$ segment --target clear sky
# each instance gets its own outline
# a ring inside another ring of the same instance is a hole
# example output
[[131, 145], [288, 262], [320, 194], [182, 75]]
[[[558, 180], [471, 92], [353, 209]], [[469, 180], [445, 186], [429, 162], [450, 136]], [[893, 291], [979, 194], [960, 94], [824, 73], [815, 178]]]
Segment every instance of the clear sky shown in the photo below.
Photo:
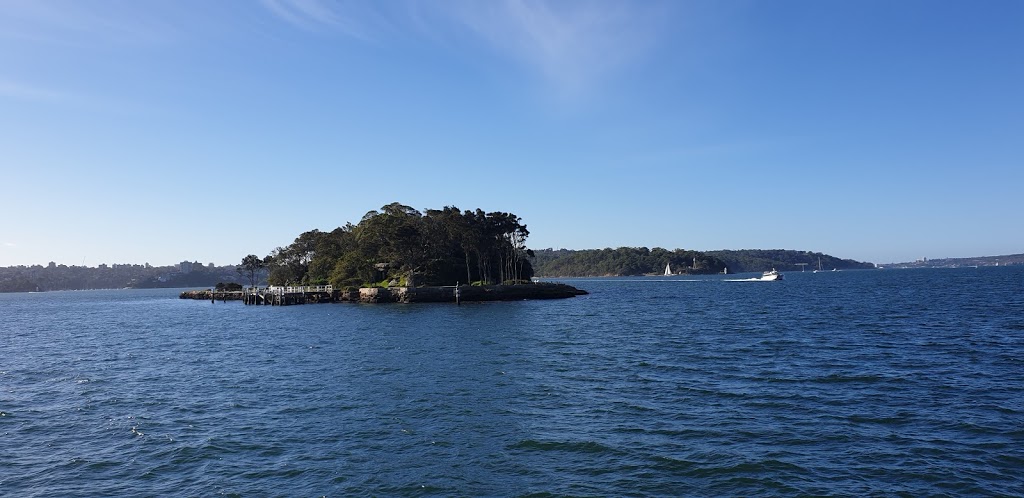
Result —
[[236, 265], [249, 252], [263, 256], [309, 229], [331, 230], [395, 200], [419, 209], [449, 206], [517, 213], [531, 230], [528, 246], [578, 249], [631, 246], [697, 249], [779, 248], [816, 251], [877, 263], [1024, 252], [1024, 1], [816, 1], [569, 1], [494, 0], [378, 1], [0, 0], [0, 266], [42, 264], [176, 263], [185, 259]]

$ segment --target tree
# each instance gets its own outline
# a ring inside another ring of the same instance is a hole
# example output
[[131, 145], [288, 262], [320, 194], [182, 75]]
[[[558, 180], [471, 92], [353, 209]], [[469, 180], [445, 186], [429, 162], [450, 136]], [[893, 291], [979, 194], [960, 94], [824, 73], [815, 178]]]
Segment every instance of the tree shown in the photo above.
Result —
[[449, 285], [461, 280], [492, 282], [526, 280], [534, 273], [529, 259], [534, 254], [524, 245], [529, 232], [518, 216], [504, 212], [486, 213], [481, 209], [461, 211], [456, 206], [447, 206], [440, 210], [429, 209], [423, 212], [406, 205], [395, 202], [366, 213], [357, 225], [349, 224], [330, 232], [314, 230], [303, 233], [291, 244], [276, 249], [262, 262], [269, 273], [268, 282], [274, 285], [290, 282], [313, 283], [329, 282], [342, 288], [404, 280], [406, 284]]
[[345, 226], [337, 228], [331, 232], [322, 234], [316, 244], [315, 253], [310, 262], [306, 273], [305, 282], [312, 285], [321, 285], [330, 282], [334, 269], [338, 262], [345, 254], [354, 250], [356, 242], [353, 232], [355, 226], [350, 223]]
[[440, 210], [427, 210], [427, 216], [437, 220], [439, 228], [453, 249], [457, 248], [461, 253], [466, 275], [465, 282], [469, 283], [473, 282], [470, 263], [473, 252], [481, 238], [479, 231], [474, 224], [474, 213], [468, 210], [463, 214], [456, 206], [447, 206]]
[[251, 287], [255, 287], [263, 270], [266, 266], [263, 260], [254, 255], [251, 254], [246, 256], [242, 260], [241, 265], [236, 268], [237, 272], [242, 276], [248, 278]]

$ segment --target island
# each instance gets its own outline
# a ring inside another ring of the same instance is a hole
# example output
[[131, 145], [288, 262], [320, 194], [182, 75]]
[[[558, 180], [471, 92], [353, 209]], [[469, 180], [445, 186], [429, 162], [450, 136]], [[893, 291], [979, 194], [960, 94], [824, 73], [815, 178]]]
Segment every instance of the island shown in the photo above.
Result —
[[587, 293], [570, 285], [536, 282], [535, 274], [546, 278], [651, 275], [702, 275], [759, 271], [774, 268], [786, 270], [816, 265], [842, 269], [873, 268], [874, 264], [842, 259], [809, 251], [773, 250], [702, 251], [643, 247], [591, 250], [548, 249], [535, 251], [526, 247], [529, 231], [519, 216], [511, 213], [462, 210], [453, 206], [423, 211], [395, 202], [367, 212], [357, 224], [348, 223], [327, 233], [316, 229], [301, 233], [291, 244], [277, 248], [264, 258], [251, 254], [244, 257], [237, 270], [249, 284], [244, 290], [223, 288], [181, 293], [182, 299], [241, 300], [247, 304], [282, 305], [315, 302], [449, 302], [567, 298]]
[[[183, 292], [181, 298], [246, 301], [243, 285], [260, 295], [271, 289], [331, 286], [331, 292], [305, 296], [304, 301], [410, 302], [453, 298], [457, 287], [463, 300], [538, 299], [578, 296], [582, 292], [569, 286], [540, 286], [532, 281], [573, 277], [695, 275], [760, 272], [774, 268], [780, 271], [870, 269], [876, 265], [810, 251], [745, 249], [706, 251], [637, 247], [574, 250], [566, 249], [528, 249], [525, 243], [530, 233], [521, 218], [512, 213], [463, 210], [453, 206], [421, 211], [397, 202], [367, 212], [357, 224], [349, 223], [330, 231], [310, 230], [264, 257], [248, 254], [238, 265], [222, 266], [190, 261], [167, 267], [131, 264], [100, 265], [94, 268], [56, 264], [0, 268], [0, 292], [34, 292], [60, 290], [209, 286], [206, 290]], [[1020, 255], [944, 263], [949, 264], [1012, 264], [1022, 262]]]
[[289, 245], [277, 248], [264, 258], [251, 254], [244, 257], [238, 268], [248, 286], [243, 290], [188, 291], [181, 294], [182, 298], [218, 300], [241, 300], [247, 304], [297, 304], [309, 302], [447, 302], [569, 298], [587, 293], [567, 284], [534, 281], [531, 260], [535, 254], [524, 244], [530, 232], [519, 216], [511, 213], [462, 210], [453, 206], [422, 211], [395, 202], [366, 213], [357, 224], [348, 223], [329, 232], [314, 229], [301, 234]]

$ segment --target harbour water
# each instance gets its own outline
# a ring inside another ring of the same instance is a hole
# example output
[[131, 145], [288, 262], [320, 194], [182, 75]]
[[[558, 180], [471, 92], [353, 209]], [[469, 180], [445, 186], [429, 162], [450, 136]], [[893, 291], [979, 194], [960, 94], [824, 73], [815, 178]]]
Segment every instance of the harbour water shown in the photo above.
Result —
[[0, 496], [721, 496], [872, 495], [1021, 496], [1024, 487], [1024, 267], [788, 273], [782, 282], [727, 282], [723, 276], [565, 280], [591, 294], [564, 300], [464, 304], [255, 306], [176, 299], [180, 290], [96, 291], [0, 295]]

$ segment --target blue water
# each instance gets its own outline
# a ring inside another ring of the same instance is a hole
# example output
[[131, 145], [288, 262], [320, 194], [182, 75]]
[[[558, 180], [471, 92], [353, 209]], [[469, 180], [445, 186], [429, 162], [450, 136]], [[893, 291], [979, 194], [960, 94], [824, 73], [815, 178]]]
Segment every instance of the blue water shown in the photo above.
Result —
[[725, 282], [722, 277], [570, 280], [592, 294], [568, 300], [474, 304], [249, 306], [177, 299], [177, 291], [98, 291], [0, 295], [0, 496], [224, 495], [229, 496], [564, 496], [1024, 495], [1024, 268], [999, 268], [788, 273], [784, 282]]

